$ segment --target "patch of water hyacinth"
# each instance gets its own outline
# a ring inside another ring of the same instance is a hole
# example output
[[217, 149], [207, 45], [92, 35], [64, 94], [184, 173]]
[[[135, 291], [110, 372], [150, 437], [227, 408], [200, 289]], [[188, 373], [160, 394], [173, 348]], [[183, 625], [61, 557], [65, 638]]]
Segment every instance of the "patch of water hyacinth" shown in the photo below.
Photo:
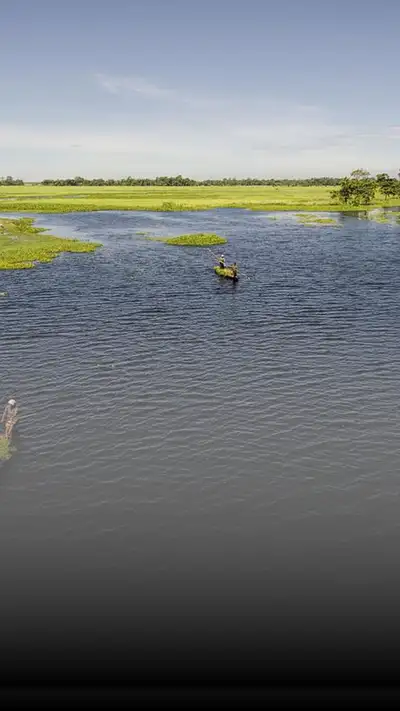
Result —
[[49, 234], [45, 228], [35, 227], [33, 218], [10, 219], [0, 218], [0, 270], [9, 270], [29, 269], [40, 263], [49, 263], [56, 257], [64, 252], [79, 253], [86, 253], [95, 251], [101, 244], [96, 242], [86, 243], [76, 239], [64, 239]]
[[218, 235], [211, 233], [197, 233], [193, 234], [185, 234], [174, 237], [148, 237], [149, 240], [154, 241], [163, 242], [169, 245], [192, 247], [206, 247], [215, 245], [219, 245], [227, 243], [227, 239]]

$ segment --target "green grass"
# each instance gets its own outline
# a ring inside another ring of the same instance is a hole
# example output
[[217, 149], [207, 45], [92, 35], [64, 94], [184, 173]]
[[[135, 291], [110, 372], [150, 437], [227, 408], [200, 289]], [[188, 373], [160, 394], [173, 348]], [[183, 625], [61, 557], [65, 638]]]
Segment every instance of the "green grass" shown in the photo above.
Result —
[[152, 241], [159, 241], [171, 245], [191, 247], [206, 247], [214, 245], [218, 245], [227, 243], [227, 239], [211, 233], [196, 233], [194, 234], [186, 234], [175, 237], [163, 237], [159, 238], [155, 237], [148, 238]]
[[31, 218], [10, 219], [0, 218], [0, 270], [25, 269], [33, 268], [36, 263], [49, 263], [62, 252], [85, 253], [94, 251], [101, 244], [97, 243], [86, 243], [79, 240], [59, 238], [48, 234], [46, 229], [33, 226], [35, 221]]
[[[332, 187], [243, 186], [145, 187], [99, 187], [87, 186], [67, 187], [26, 185], [24, 186], [0, 186], [0, 212], [66, 213], [110, 210], [149, 211], [195, 211], [219, 208], [241, 208], [266, 211], [310, 211], [320, 212], [343, 211], [355, 211], [354, 206], [344, 206], [331, 200]], [[358, 206], [360, 210], [383, 206], [400, 206], [400, 199], [387, 201], [380, 200], [369, 206]]]
[[0, 461], [5, 461], [9, 459], [10, 459], [14, 450], [7, 438], [5, 437], [0, 433]]

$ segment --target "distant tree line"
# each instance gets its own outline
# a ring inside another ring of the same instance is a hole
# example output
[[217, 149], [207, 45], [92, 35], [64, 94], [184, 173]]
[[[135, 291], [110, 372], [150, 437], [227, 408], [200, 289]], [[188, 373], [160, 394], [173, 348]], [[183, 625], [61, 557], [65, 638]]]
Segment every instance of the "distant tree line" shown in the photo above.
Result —
[[[108, 179], [98, 178], [90, 179], [81, 177], [48, 179], [33, 184], [47, 186], [140, 186], [149, 187], [153, 186], [166, 187], [209, 186], [271, 186], [304, 187], [321, 186], [337, 188], [331, 192], [332, 201], [355, 205], [369, 205], [378, 193], [386, 199], [397, 197], [400, 199], [400, 171], [396, 177], [391, 177], [386, 173], [381, 173], [373, 177], [367, 170], [357, 169], [352, 172], [349, 177], [314, 177], [303, 179], [243, 178], [231, 178], [196, 180], [179, 175], [175, 176], [161, 176], [154, 178], [137, 178], [129, 176], [121, 179]], [[23, 180], [8, 176], [0, 178], [0, 186], [20, 186], [25, 184]]]
[[8, 176], [4, 177], [0, 177], [0, 185], [4, 186], [13, 185], [24, 185], [24, 181], [20, 179], [15, 179], [11, 176]]
[[[112, 179], [98, 178], [90, 179], [79, 176], [72, 178], [65, 178], [45, 179], [40, 182], [32, 182], [31, 184], [47, 186], [147, 186], [181, 187], [192, 186], [273, 186], [335, 186], [339, 185], [341, 178], [324, 177], [300, 179], [226, 178], [218, 179], [196, 180], [179, 176], [161, 176], [154, 178], [137, 178], [130, 176], [120, 179]], [[25, 185], [24, 181], [20, 179], [14, 179], [11, 175], [0, 179], [0, 185]]]
[[178, 175], [176, 176], [161, 176], [154, 178], [141, 178], [129, 176], [121, 179], [105, 179], [101, 178], [89, 179], [78, 176], [73, 178], [61, 179], [46, 179], [41, 182], [42, 185], [73, 186], [152, 186], [175, 187], [198, 186], [278, 186], [282, 185], [295, 186], [312, 186], [316, 185], [325, 186], [334, 186], [339, 184], [341, 179], [329, 177], [298, 179], [289, 179], [239, 178], [228, 178], [200, 180], [196, 180]]
[[339, 184], [339, 189], [332, 191], [331, 196], [333, 200], [346, 204], [357, 205], [369, 205], [379, 192], [383, 198], [387, 199], [396, 197], [400, 199], [400, 171], [396, 177], [391, 177], [386, 173], [377, 174], [374, 178], [368, 171], [361, 169], [355, 169], [349, 176], [342, 179]]

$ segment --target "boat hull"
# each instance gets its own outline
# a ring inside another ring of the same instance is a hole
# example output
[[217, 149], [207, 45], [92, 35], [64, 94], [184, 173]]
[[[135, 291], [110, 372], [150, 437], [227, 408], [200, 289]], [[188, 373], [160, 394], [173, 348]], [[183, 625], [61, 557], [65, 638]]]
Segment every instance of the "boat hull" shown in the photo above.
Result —
[[230, 279], [233, 281], [238, 281], [239, 278], [238, 275], [234, 275], [234, 274], [230, 268], [222, 268], [218, 266], [214, 266], [214, 270], [217, 275], [226, 278]]

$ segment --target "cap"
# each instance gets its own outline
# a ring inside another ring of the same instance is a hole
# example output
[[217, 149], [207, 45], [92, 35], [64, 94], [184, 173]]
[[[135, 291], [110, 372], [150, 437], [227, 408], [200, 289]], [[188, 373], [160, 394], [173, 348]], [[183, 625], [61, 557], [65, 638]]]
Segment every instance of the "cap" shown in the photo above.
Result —
[[10, 399], [8, 402], [8, 404], [13, 405], [17, 404], [15, 403], [17, 402], [13, 399]]

